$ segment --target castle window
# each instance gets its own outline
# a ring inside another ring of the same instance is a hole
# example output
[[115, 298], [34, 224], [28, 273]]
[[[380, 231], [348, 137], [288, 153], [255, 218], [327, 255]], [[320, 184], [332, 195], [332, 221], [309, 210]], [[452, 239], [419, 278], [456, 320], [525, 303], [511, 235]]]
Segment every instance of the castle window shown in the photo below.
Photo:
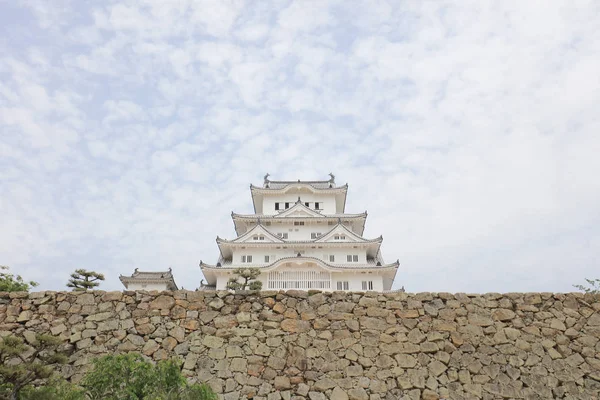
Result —
[[335, 255], [329, 255], [329, 262], [335, 262]]
[[347, 262], [358, 262], [358, 255], [347, 255]]
[[269, 255], [265, 255], [264, 258], [264, 260], [266, 263], [270, 262], [270, 257]]
[[307, 208], [310, 208], [310, 203], [308, 202], [306, 202], [304, 203]]
[[331, 276], [329, 272], [321, 271], [272, 271], [268, 273], [267, 289], [327, 289], [331, 288]]
[[362, 281], [362, 290], [373, 290], [373, 281]]
[[279, 210], [280, 208], [280, 203], [276, 202], [275, 205], [275, 210]]
[[321, 236], [323, 234], [319, 233], [313, 233], [315, 232], [311, 233], [311, 239], [315, 239]]
[[288, 235], [287, 231], [286, 233], [282, 233], [280, 232], [276, 234], [278, 235], [278, 236], [283, 239], [288, 239]]
[[244, 255], [242, 256], [241, 257], [241, 262], [244, 263], [251, 263], [252, 261], [252, 255]]
[[285, 202], [285, 209], [288, 209], [290, 204], [289, 202]]
[[294, 224], [296, 226], [301, 226], [305, 225], [304, 221], [295, 221]]
[[337, 290], [349, 290], [349, 282], [347, 281], [338, 281], [337, 284]]
[[315, 202], [315, 210], [319, 210], [320, 208], [320, 204], [319, 202]]

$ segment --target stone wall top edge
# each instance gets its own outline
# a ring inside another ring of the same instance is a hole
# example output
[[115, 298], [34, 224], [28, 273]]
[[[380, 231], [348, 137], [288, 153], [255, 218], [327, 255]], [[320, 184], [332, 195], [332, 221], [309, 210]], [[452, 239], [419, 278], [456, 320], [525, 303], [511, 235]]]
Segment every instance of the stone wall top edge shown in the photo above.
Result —
[[275, 291], [241, 291], [237, 292], [225, 291], [211, 291], [207, 290], [203, 291], [184, 290], [168, 291], [128, 291], [130, 290], [118, 291], [93, 290], [89, 291], [50, 291], [12, 292], [0, 292], [0, 298], [28, 298], [33, 299], [46, 296], [59, 295], [66, 295], [77, 296], [87, 294], [92, 294], [96, 296], [101, 296], [107, 293], [120, 293], [131, 296], [140, 295], [154, 296], [165, 295], [179, 295], [192, 293], [198, 296], [211, 297], [217, 296], [221, 297], [229, 295], [248, 295], [266, 297], [281, 295], [292, 297], [307, 297], [316, 294], [322, 294], [326, 296], [357, 295], [363, 295], [369, 297], [374, 297], [381, 296], [388, 297], [423, 298], [427, 297], [442, 298], [447, 297], [462, 298], [466, 297], [471, 298], [484, 297], [482, 298], [507, 297], [540, 296], [546, 298], [558, 296], [571, 296], [583, 298], [587, 296], [596, 296], [600, 297], [600, 293], [596, 295], [579, 292], [489, 292], [482, 293], [450, 292], [404, 292], [335, 291], [331, 292], [314, 290], [305, 291], [301, 290]]

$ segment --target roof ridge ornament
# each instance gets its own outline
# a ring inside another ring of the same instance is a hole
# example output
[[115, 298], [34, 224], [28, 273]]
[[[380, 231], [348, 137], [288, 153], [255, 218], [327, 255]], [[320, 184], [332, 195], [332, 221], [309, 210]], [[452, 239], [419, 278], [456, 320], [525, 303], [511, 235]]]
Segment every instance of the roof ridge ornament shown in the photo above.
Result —
[[299, 195], [298, 198], [296, 202], [297, 203], [301, 203], [301, 199]]
[[270, 182], [268, 178], [271, 175], [268, 173], [267, 172], [265, 176], [264, 174], [264, 187], [268, 188]]
[[330, 172], [329, 175], [330, 176], [329, 183], [334, 184], [335, 182], [335, 176], [334, 174]]

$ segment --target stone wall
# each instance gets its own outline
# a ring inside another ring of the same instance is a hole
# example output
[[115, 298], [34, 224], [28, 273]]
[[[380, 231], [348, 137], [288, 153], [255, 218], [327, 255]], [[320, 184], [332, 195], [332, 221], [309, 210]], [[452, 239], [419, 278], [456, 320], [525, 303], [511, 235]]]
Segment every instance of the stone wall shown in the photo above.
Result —
[[490, 399], [513, 398], [538, 399], [598, 399], [600, 390], [600, 297], [575, 293], [488, 294], [480, 295], [437, 293], [329, 293], [292, 291], [234, 294], [227, 292], [96, 292], [83, 293], [63, 292], [0, 293], [0, 336], [15, 334], [31, 341], [34, 332], [49, 332], [64, 339], [73, 350], [69, 363], [60, 371], [75, 382], [79, 379], [94, 357], [110, 353], [138, 351], [155, 360], [176, 356], [183, 359], [183, 373], [195, 380], [208, 382], [225, 399], [348, 399], [363, 400], [394, 399]]

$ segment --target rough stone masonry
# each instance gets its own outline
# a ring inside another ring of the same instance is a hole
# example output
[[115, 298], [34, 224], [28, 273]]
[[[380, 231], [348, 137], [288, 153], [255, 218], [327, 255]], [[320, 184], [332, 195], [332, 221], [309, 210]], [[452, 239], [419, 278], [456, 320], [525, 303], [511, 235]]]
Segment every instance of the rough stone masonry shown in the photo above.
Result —
[[0, 336], [17, 335], [31, 342], [36, 332], [49, 332], [64, 339], [72, 351], [69, 364], [60, 368], [64, 376], [76, 382], [89, 367], [92, 358], [111, 353], [139, 352], [156, 361], [178, 356], [183, 362], [183, 372], [193, 380], [207, 383], [224, 399], [300, 400], [461, 399], [598, 399], [600, 391], [600, 296], [579, 294], [525, 293], [506, 294], [390, 293], [306, 292], [302, 291], [243, 293], [197, 291], [155, 292], [95, 292], [76, 292], [0, 293]]

